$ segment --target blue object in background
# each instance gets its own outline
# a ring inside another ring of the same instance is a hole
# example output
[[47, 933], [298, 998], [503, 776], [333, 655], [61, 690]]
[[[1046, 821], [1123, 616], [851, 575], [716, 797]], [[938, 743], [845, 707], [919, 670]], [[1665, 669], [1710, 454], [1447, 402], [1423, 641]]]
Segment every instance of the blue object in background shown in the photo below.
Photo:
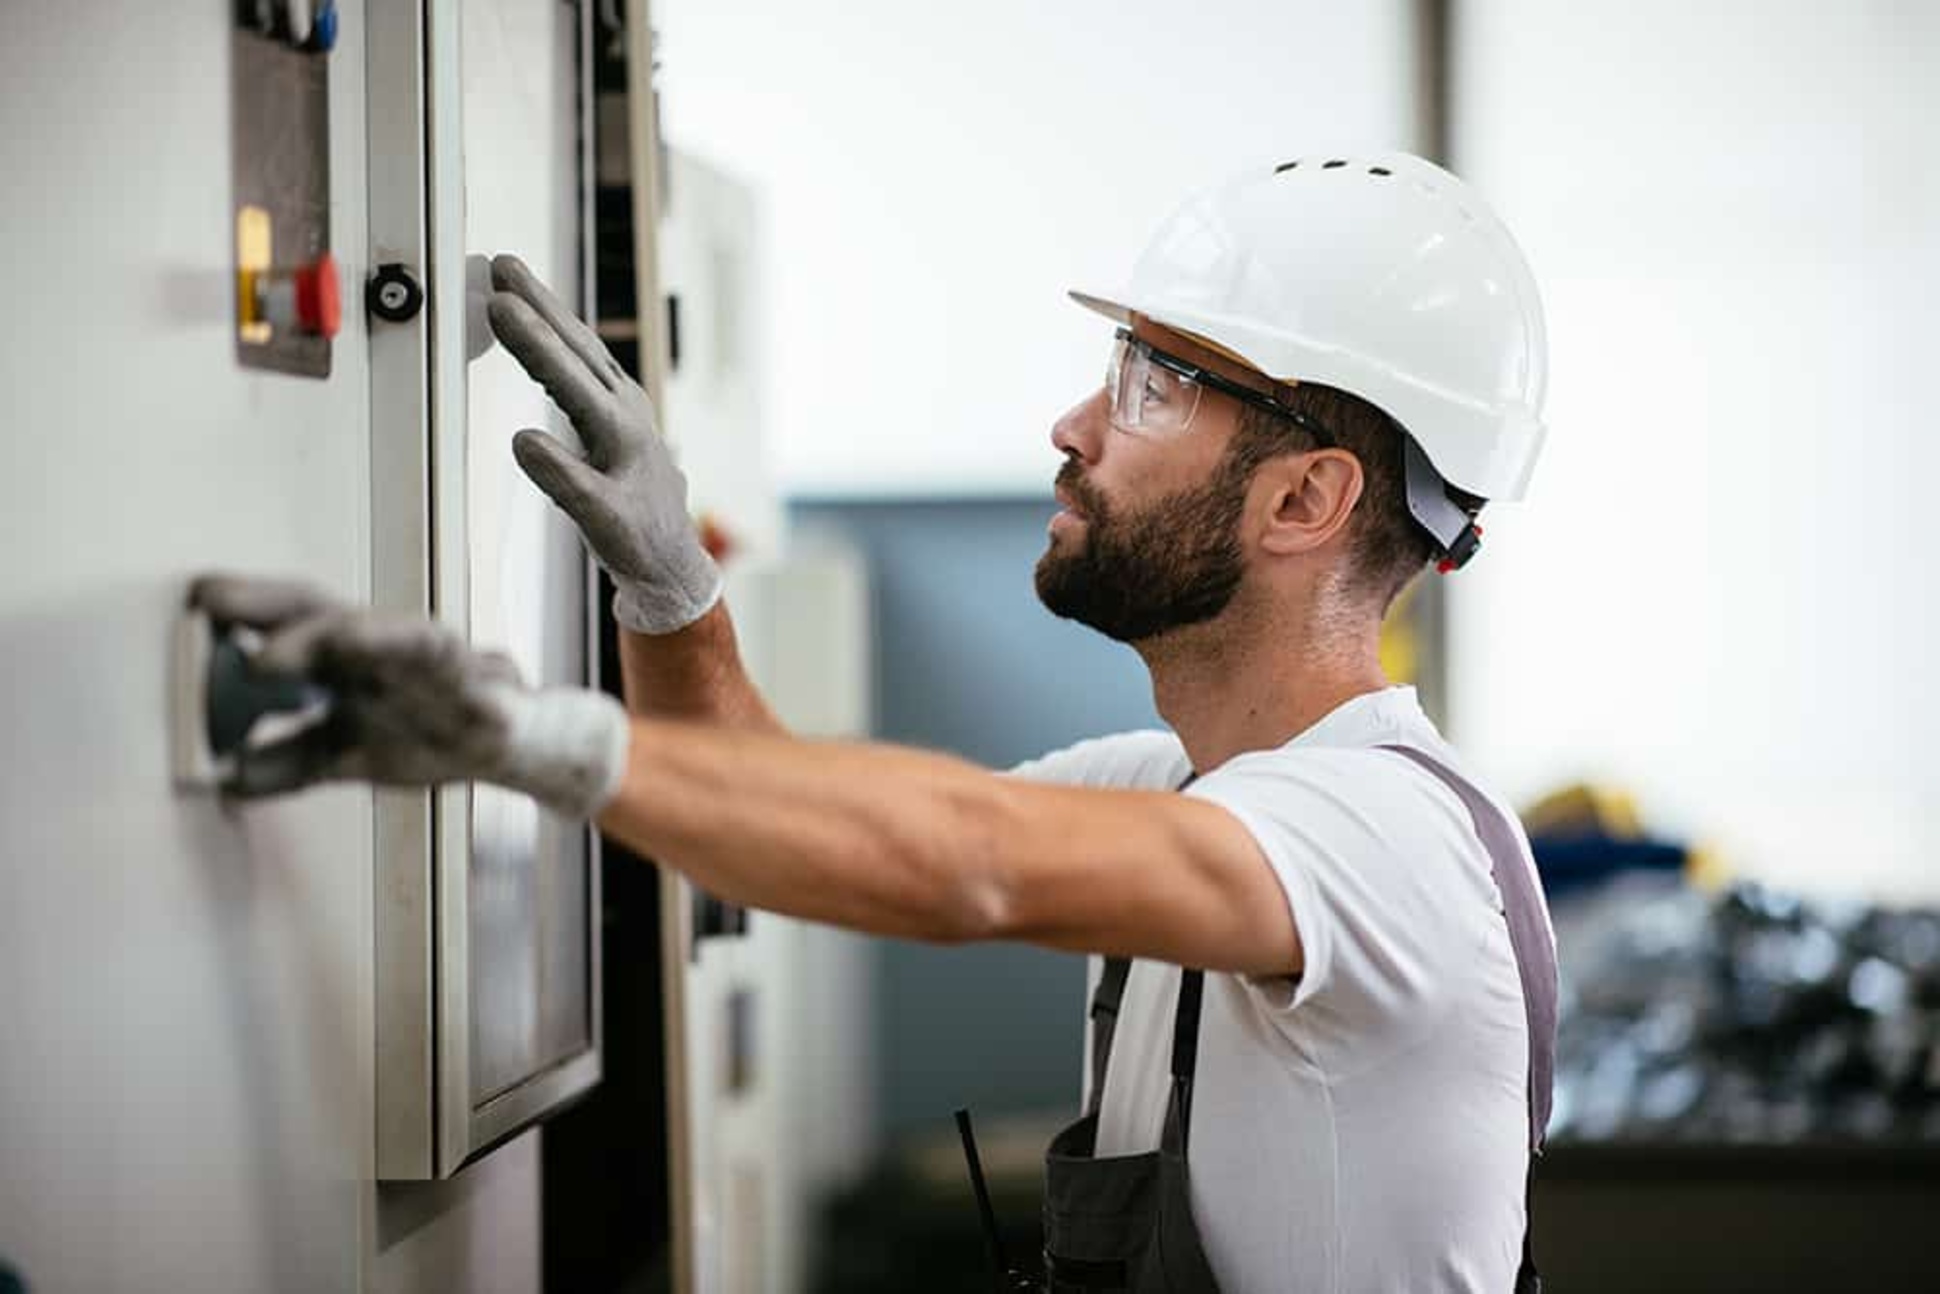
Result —
[[1594, 834], [1530, 837], [1531, 850], [1549, 900], [1594, 887], [1620, 873], [1638, 871], [1676, 874], [1685, 867], [1689, 851], [1681, 844], [1651, 839], [1621, 839]]
[[[873, 699], [877, 738], [948, 751], [999, 769], [1089, 736], [1159, 725], [1144, 665], [1131, 650], [1045, 612], [1034, 593], [1033, 572], [1055, 504], [1048, 498], [957, 501], [796, 501], [789, 510], [794, 526], [839, 534], [867, 557], [875, 620]], [[952, 1110], [968, 1105], [979, 1115], [1076, 1109], [1081, 1083], [1084, 978], [1082, 958], [1016, 945], [949, 949], [886, 939], [877, 946], [878, 1129], [884, 1136], [949, 1129]]]

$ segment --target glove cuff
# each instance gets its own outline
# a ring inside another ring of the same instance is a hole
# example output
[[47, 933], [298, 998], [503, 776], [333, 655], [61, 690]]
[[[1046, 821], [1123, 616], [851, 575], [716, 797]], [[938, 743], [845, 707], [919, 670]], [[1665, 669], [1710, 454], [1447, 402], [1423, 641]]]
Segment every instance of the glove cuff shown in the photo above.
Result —
[[648, 635], [666, 635], [687, 627], [710, 611], [722, 596], [724, 581], [718, 566], [702, 552], [681, 580], [658, 579], [652, 583], [615, 577], [616, 591], [613, 603], [613, 613], [617, 624], [631, 632]]
[[631, 738], [630, 721], [620, 702], [602, 692], [567, 687], [534, 692], [507, 686], [501, 694], [509, 721], [503, 774], [490, 779], [530, 795], [564, 817], [592, 821], [616, 796], [624, 780]]

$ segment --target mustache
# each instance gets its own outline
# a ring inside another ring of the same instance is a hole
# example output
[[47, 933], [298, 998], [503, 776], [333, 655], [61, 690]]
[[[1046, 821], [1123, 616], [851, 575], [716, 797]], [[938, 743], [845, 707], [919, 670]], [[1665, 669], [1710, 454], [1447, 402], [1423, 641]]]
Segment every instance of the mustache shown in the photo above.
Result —
[[1103, 497], [1091, 483], [1085, 479], [1077, 460], [1068, 458], [1059, 470], [1055, 482], [1056, 487], [1063, 489], [1078, 505], [1081, 512], [1088, 517], [1097, 517], [1103, 513], [1106, 506]]

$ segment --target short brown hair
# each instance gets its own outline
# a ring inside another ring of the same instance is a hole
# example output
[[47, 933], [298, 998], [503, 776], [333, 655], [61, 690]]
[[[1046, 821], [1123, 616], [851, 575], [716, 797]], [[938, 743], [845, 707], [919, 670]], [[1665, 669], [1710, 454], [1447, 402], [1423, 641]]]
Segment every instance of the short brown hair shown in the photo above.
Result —
[[[1313, 383], [1301, 383], [1290, 392], [1289, 405], [1330, 432], [1340, 447], [1352, 453], [1361, 462], [1365, 487], [1350, 519], [1352, 582], [1384, 611], [1415, 576], [1438, 554], [1438, 545], [1413, 518], [1407, 502], [1403, 430], [1376, 406], [1346, 391]], [[1285, 419], [1254, 405], [1243, 408], [1230, 454], [1245, 460], [1248, 471], [1280, 453], [1315, 448], [1313, 438]], [[1464, 496], [1457, 501], [1472, 509], [1477, 502]]]

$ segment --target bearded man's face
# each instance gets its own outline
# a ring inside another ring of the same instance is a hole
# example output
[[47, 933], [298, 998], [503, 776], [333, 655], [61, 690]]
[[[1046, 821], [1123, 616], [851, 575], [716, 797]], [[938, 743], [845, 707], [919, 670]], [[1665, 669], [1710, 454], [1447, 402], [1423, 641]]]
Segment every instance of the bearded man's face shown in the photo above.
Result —
[[1035, 579], [1040, 600], [1056, 615], [1082, 623], [1120, 642], [1133, 643], [1217, 617], [1233, 599], [1243, 574], [1243, 556], [1237, 533], [1248, 484], [1244, 466], [1229, 454], [1202, 485], [1187, 487], [1138, 506], [1114, 502], [1086, 478], [1076, 458], [1067, 459], [1056, 481], [1071, 518], [1061, 516], [1053, 525], [1051, 543], [1037, 565]]

